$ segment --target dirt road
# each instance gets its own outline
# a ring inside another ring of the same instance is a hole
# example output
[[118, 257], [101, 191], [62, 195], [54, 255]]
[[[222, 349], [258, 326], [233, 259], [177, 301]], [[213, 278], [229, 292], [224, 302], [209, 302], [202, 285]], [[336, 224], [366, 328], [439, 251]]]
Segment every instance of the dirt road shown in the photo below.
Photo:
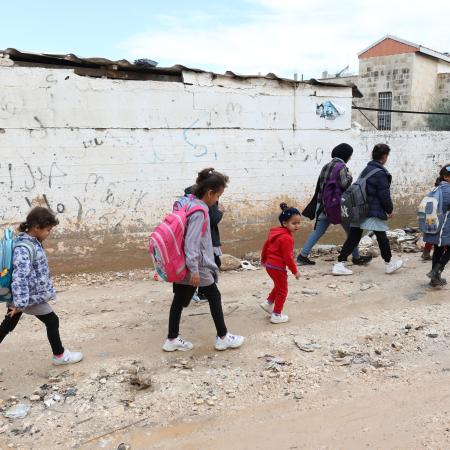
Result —
[[[15, 332], [0, 345], [0, 448], [43, 449], [61, 448], [116, 449], [122, 442], [134, 449], [347, 449], [376, 448], [385, 449], [450, 448], [450, 289], [432, 290], [427, 287], [425, 273], [428, 266], [421, 262], [417, 254], [405, 255], [406, 267], [392, 276], [385, 275], [379, 257], [367, 268], [356, 267], [353, 277], [335, 278], [329, 274], [330, 262], [322, 260], [314, 267], [302, 268], [302, 280], [290, 279], [290, 293], [286, 308], [291, 322], [273, 326], [258, 304], [271, 286], [263, 270], [224, 273], [220, 283], [228, 328], [247, 337], [241, 350], [219, 353], [213, 350], [214, 331], [207, 305], [192, 305], [184, 311], [181, 334], [195, 343], [194, 351], [181, 354], [165, 354], [161, 350], [166, 331], [172, 286], [148, 279], [139, 271], [121, 274], [85, 275], [58, 278], [59, 298], [55, 308], [60, 316], [63, 341], [67, 347], [84, 351], [85, 361], [75, 366], [54, 369], [49, 363], [48, 346], [41, 324], [32, 317], [24, 317]], [[24, 419], [6, 419], [3, 414], [17, 403], [31, 404], [31, 408]]]

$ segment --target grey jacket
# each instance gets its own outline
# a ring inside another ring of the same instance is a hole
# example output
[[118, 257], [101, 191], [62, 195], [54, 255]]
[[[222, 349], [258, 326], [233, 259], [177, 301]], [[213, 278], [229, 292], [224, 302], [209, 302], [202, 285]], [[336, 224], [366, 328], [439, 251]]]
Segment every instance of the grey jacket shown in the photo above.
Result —
[[[205, 214], [199, 211], [192, 214], [188, 219], [187, 228], [185, 238], [184, 248], [186, 259], [186, 265], [189, 271], [187, 277], [178, 284], [189, 284], [191, 274], [199, 273], [200, 277], [200, 287], [208, 286], [218, 281], [218, 275], [219, 269], [215, 263], [214, 256], [209, 219], [209, 210], [207, 205], [202, 201], [198, 199], [193, 199], [189, 208], [196, 206], [200, 206], [204, 209]], [[205, 217], [207, 222], [206, 226], [206, 230], [203, 236], [201, 235]]]

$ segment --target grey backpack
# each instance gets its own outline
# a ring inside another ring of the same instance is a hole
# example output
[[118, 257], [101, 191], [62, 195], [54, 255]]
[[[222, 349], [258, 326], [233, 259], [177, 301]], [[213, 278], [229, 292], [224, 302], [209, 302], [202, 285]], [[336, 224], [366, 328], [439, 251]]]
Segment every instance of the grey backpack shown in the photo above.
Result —
[[366, 183], [368, 179], [376, 173], [384, 169], [376, 168], [371, 171], [364, 177], [360, 177], [341, 195], [341, 215], [342, 223], [347, 224], [358, 224], [364, 220], [367, 216], [369, 207], [367, 198]]

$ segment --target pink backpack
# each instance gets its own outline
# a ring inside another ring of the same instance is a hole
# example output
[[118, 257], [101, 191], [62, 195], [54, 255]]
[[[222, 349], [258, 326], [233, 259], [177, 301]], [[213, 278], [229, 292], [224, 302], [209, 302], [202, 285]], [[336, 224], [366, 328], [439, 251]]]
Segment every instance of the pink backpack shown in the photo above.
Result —
[[164, 281], [171, 282], [177, 282], [181, 281], [186, 277], [188, 270], [186, 266], [184, 248], [184, 241], [188, 217], [194, 213], [200, 211], [204, 213], [205, 220], [201, 232], [203, 237], [208, 224], [207, 217], [208, 212], [200, 206], [194, 206], [188, 210], [190, 203], [185, 203], [180, 209], [175, 210], [164, 219], [155, 229], [150, 235], [149, 242], [149, 252], [153, 259], [155, 269], [158, 274]]

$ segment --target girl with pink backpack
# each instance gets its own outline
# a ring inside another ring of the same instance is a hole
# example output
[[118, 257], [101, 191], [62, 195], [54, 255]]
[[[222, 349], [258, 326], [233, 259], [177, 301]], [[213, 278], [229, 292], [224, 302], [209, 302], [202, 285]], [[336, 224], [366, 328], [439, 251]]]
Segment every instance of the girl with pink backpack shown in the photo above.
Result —
[[[183, 308], [188, 306], [197, 287], [201, 287], [208, 300], [212, 317], [216, 328], [216, 335], [215, 346], [216, 350], [223, 350], [240, 347], [244, 341], [244, 337], [229, 333], [225, 324], [221, 301], [221, 294], [217, 287], [218, 275], [219, 270], [215, 262], [210, 230], [208, 208], [216, 204], [227, 186], [229, 178], [210, 167], [199, 172], [193, 191], [194, 196], [189, 203], [185, 212], [187, 219], [186, 228], [184, 236], [184, 246], [185, 262], [187, 270], [185, 277], [181, 280], [173, 282], [173, 291], [174, 295], [170, 311], [168, 336], [163, 346], [163, 350], [169, 352], [178, 350], [187, 351], [193, 349], [193, 344], [182, 339], [178, 332]], [[189, 213], [189, 209], [195, 209], [194, 213]]]

